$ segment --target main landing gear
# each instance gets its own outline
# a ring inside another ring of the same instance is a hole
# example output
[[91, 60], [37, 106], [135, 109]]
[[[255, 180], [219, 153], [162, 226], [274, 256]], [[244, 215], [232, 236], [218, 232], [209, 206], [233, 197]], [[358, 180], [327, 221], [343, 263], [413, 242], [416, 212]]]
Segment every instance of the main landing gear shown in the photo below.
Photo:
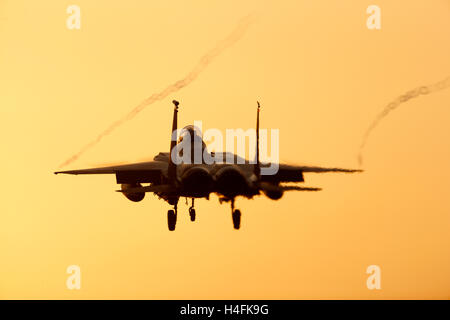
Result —
[[[239, 209], [235, 209], [234, 207], [234, 203], [235, 199], [233, 198], [221, 198], [220, 201], [230, 201], [231, 203], [232, 219], [234, 229], [238, 230], [240, 229], [241, 221], [241, 212]], [[175, 229], [177, 218], [177, 203], [174, 204], [174, 209], [172, 210], [168, 210], [167, 218], [168, 222], [168, 228], [170, 231], [174, 231]], [[189, 209], [190, 220], [195, 222], [196, 216], [196, 212], [194, 206], [194, 198], [192, 198], [192, 203]]]

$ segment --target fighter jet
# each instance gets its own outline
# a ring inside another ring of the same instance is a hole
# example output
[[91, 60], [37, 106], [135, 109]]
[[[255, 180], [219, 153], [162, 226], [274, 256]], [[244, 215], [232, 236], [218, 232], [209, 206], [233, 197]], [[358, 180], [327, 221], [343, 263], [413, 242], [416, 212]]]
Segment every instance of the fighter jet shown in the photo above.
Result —
[[[190, 220], [195, 221], [196, 215], [193, 201], [197, 198], [204, 198], [209, 200], [211, 194], [217, 194], [220, 202], [230, 202], [231, 206], [232, 220], [234, 229], [239, 229], [241, 224], [241, 213], [239, 209], [235, 209], [235, 199], [240, 196], [250, 199], [262, 193], [272, 200], [279, 200], [285, 191], [320, 191], [320, 188], [304, 187], [291, 184], [304, 182], [304, 173], [313, 173], [336, 172], [349, 173], [360, 172], [361, 170], [280, 164], [275, 174], [261, 174], [261, 170], [269, 165], [260, 162], [259, 153], [259, 123], [260, 105], [258, 101], [257, 106], [256, 135], [256, 155], [254, 161], [249, 161], [229, 152], [223, 153], [209, 152], [199, 130], [192, 125], [184, 127], [181, 131], [180, 137], [177, 142], [177, 122], [179, 102], [174, 100], [174, 105], [171, 140], [169, 152], [160, 152], [152, 161], [113, 166], [77, 170], [61, 171], [53, 172], [57, 174], [115, 174], [117, 183], [122, 187], [117, 191], [133, 202], [139, 202], [143, 200], [146, 193], [150, 192], [169, 203], [173, 208], [167, 212], [168, 229], [174, 232], [176, 224], [178, 211], [177, 206], [181, 197], [192, 200], [189, 210]], [[201, 148], [201, 152], [210, 156], [215, 161], [212, 163], [206, 162], [203, 156], [200, 162], [193, 159], [197, 148]], [[191, 152], [183, 154], [186, 150]]]

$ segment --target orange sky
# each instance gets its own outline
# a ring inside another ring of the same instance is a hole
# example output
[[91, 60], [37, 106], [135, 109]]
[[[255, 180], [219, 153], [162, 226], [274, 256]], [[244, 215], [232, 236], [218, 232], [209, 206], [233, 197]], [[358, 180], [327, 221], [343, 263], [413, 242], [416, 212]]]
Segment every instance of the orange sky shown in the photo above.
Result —
[[[289, 163], [358, 167], [356, 156], [365, 129], [386, 104], [410, 89], [439, 81], [450, 74], [450, 4], [449, 0], [416, 1], [320, 1], [109, 1], [103, 0], [47, 1], [0, 0], [0, 134], [3, 146], [0, 215], [0, 298], [38, 299], [119, 298], [131, 299], [198, 298], [314, 299], [323, 298], [450, 298], [450, 201], [450, 172], [449, 89], [408, 101], [382, 122], [366, 145], [363, 175], [306, 175], [306, 185], [325, 189], [318, 193], [287, 193], [280, 202], [261, 197], [253, 201], [238, 199], [236, 205], [243, 213], [241, 231], [232, 229], [229, 205], [219, 205], [216, 197], [196, 202], [197, 222], [191, 223], [183, 199], [175, 232], [169, 232], [166, 225], [168, 204], [149, 194], [141, 203], [132, 203], [117, 193], [114, 176], [56, 176], [51, 173], [65, 160], [147, 97], [185, 76], [196, 64], [199, 58], [233, 30], [241, 18], [253, 12], [257, 19], [239, 41], [216, 58], [192, 84], [150, 106], [83, 155], [69, 168], [82, 168], [111, 163], [140, 161], [168, 149], [173, 99], [181, 101], [180, 126], [202, 119], [204, 129], [253, 128], [256, 99], [262, 102], [261, 127], [280, 129], [280, 159]], [[66, 266], [79, 264], [82, 274], [82, 290], [66, 289]], [[66, 7], [72, 3], [81, 6], [81, 30], [66, 29]], [[365, 269], [372, 264], [381, 266], [381, 290], [367, 290]], [[382, 30], [368, 30], [366, 8], [373, 3], [381, 8]]]

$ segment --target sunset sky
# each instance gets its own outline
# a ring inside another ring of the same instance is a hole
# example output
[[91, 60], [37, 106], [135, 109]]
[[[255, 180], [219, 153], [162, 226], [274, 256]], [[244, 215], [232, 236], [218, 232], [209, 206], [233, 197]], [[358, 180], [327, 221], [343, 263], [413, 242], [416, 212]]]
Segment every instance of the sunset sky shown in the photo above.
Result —
[[[429, 298], [450, 299], [450, 88], [418, 97], [401, 105], [376, 128], [365, 148], [362, 168], [356, 158], [364, 131], [387, 104], [409, 90], [434, 83], [450, 76], [450, 0], [410, 0], [222, 1], [210, 0], [178, 1], [0, 0], [0, 136], [2, 140], [0, 222], [0, 299], [370, 299]], [[255, 19], [239, 40], [216, 57], [191, 84], [151, 105], [100, 141], [64, 170], [149, 160], [159, 152], [169, 150], [173, 98], [181, 101], [178, 121], [181, 127], [202, 119], [203, 129], [254, 128], [256, 100], [262, 102], [261, 128], [280, 129], [280, 160], [287, 163], [365, 169], [362, 174], [305, 174], [305, 186], [324, 188], [320, 193], [287, 193], [279, 202], [260, 197], [253, 200], [238, 199], [235, 204], [242, 212], [242, 230], [233, 230], [229, 204], [220, 205], [217, 197], [196, 201], [197, 221], [192, 224], [183, 198], [180, 202], [176, 232], [167, 230], [167, 203], [148, 193], [143, 201], [135, 204], [114, 190], [119, 188], [113, 175], [74, 176], [54, 175], [58, 166], [145, 99], [186, 76], [197, 64], [199, 59], [225, 37], [250, 13]], [[81, 290], [70, 290], [66, 287], [67, 267], [74, 264], [81, 267]], [[366, 268], [372, 264], [381, 267], [381, 290], [368, 290]], [[74, 4], [81, 8], [81, 30], [68, 30], [66, 7]], [[366, 7], [374, 4], [381, 8], [381, 30], [368, 30]]]

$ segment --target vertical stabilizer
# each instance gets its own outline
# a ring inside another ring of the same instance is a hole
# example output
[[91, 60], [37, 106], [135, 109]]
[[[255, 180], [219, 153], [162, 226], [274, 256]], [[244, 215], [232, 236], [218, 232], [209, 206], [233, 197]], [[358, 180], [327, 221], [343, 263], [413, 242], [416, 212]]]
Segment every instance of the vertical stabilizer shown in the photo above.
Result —
[[260, 180], [261, 170], [260, 166], [259, 149], [259, 120], [260, 108], [260, 104], [257, 100], [257, 112], [256, 131], [256, 163], [254, 167], [254, 173], [258, 180]]
[[172, 152], [174, 148], [175, 148], [177, 143], [176, 138], [177, 137], [172, 135], [176, 135], [177, 125], [177, 118], [179, 101], [173, 100], [174, 108], [173, 119], [171, 135], [170, 149], [169, 156], [168, 174], [168, 178], [170, 183], [175, 183], [176, 181], [177, 170], [176, 165], [172, 160]]

